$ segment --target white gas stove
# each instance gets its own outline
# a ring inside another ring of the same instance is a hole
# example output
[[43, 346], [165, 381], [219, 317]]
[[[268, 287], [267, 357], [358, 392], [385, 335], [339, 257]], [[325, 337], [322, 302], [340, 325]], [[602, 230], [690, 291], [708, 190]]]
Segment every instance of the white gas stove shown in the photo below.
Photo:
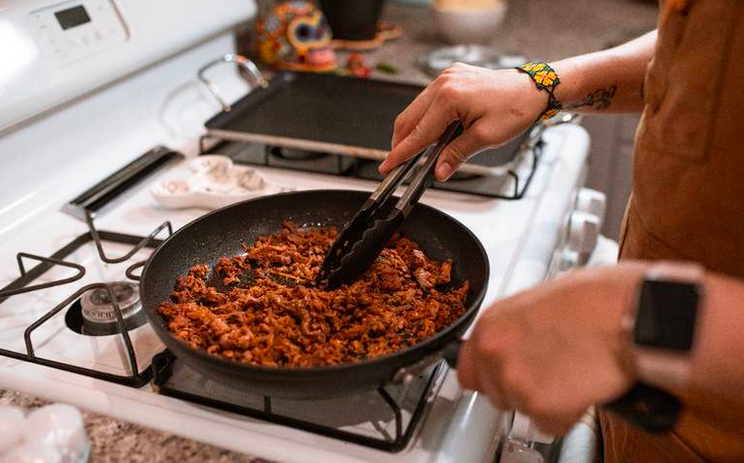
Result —
[[[155, 202], [150, 191], [155, 181], [187, 175], [188, 160], [197, 156], [204, 122], [221, 108], [195, 77], [203, 65], [235, 50], [232, 28], [253, 16], [256, 7], [248, 0], [220, 0], [207, 4], [172, 0], [78, 0], [61, 3], [55, 0], [8, 0], [0, 10], [0, 136], [0, 292], [13, 290], [0, 300], [0, 386], [62, 402], [278, 462], [335, 461], [362, 462], [491, 462], [510, 428], [512, 414], [493, 409], [485, 397], [459, 388], [455, 373], [442, 365], [405, 388], [394, 385], [380, 393], [334, 401], [295, 403], [244, 397], [203, 379], [161, 355], [157, 364], [166, 366], [152, 378], [151, 361], [164, 347], [147, 324], [129, 312], [136, 264], [148, 257], [156, 241], [132, 251], [139, 242], [159, 228], [155, 238], [166, 238], [168, 221], [174, 230], [206, 212], [201, 209], [168, 209]], [[449, 213], [470, 228], [484, 244], [490, 258], [491, 276], [484, 308], [493, 300], [539, 283], [559, 269], [583, 263], [594, 245], [601, 220], [601, 201], [592, 192], [581, 191], [588, 151], [588, 136], [578, 125], [566, 124], [547, 129], [539, 165], [523, 198], [513, 202], [453, 192], [427, 191], [422, 201]], [[87, 222], [62, 211], [69, 200], [159, 145], [185, 155], [126, 191], [122, 198]], [[274, 186], [296, 189], [343, 188], [372, 191], [375, 182], [259, 166], [259, 170]], [[251, 89], [233, 67], [213, 68], [211, 77], [225, 97], [233, 101]], [[127, 336], [116, 333], [116, 314], [106, 306], [106, 283], [123, 282], [117, 295]], [[527, 438], [527, 431], [513, 430], [513, 439]], [[91, 298], [104, 308], [91, 311]], [[37, 284], [47, 286], [36, 291], [26, 291]]]

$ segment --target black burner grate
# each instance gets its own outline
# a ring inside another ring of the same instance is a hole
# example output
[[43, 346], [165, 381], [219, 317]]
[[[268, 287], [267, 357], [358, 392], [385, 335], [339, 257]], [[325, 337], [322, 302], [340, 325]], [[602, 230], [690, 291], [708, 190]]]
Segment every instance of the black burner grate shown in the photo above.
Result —
[[[246, 395], [243, 391], [238, 391], [213, 383], [185, 365], [180, 364], [173, 354], [166, 350], [152, 359], [153, 387], [158, 393], [224, 411], [309, 432], [319, 435], [389, 452], [397, 452], [405, 448], [410, 442], [418, 425], [422, 420], [427, 403], [435, 386], [445, 370], [441, 363], [414, 380], [415, 386], [405, 390], [397, 401], [385, 387], [366, 395], [380, 404], [375, 409], [379, 414], [386, 407], [393, 420], [395, 432], [389, 433], [375, 425], [376, 436], [359, 431], [342, 429], [340, 423], [323, 423], [323, 415], [331, 409], [326, 400], [317, 401], [276, 399]], [[286, 404], [293, 403], [301, 404], [299, 412]], [[320, 410], [316, 414], [311, 410]], [[307, 416], [318, 417], [313, 419]]]
[[[25, 352], [17, 352], [0, 348], [0, 355], [108, 381], [135, 387], [140, 387], [148, 383], [153, 376], [149, 365], [140, 370], [137, 361], [133, 344], [127, 331], [121, 311], [114, 295], [108, 283], [103, 282], [84, 285], [26, 328], [24, 335]], [[42, 325], [82, 296], [85, 292], [99, 288], [107, 290], [111, 301], [118, 328], [126, 349], [129, 375], [118, 375], [73, 364], [61, 362], [37, 356], [31, 337], [32, 333]], [[90, 214], [86, 212], [86, 220], [90, 231], [76, 238], [49, 257], [40, 256], [22, 252], [16, 254], [20, 277], [0, 290], [0, 305], [17, 295], [69, 284], [79, 280], [86, 274], [84, 266], [64, 260], [72, 253], [87, 243], [94, 242], [101, 261], [108, 263], [120, 263], [129, 260], [140, 250], [145, 247], [156, 248], [163, 240], [154, 238], [164, 230], [172, 235], [172, 225], [168, 222], [164, 222], [147, 237], [97, 230]], [[74, 269], [78, 272], [73, 276], [50, 282], [35, 284], [33, 282], [55, 266], [62, 266]], [[113, 258], [106, 255], [103, 242], [112, 242], [133, 246], [130, 250], [121, 257]], [[145, 263], [139, 262], [132, 265], [126, 270], [126, 274], [130, 279], [137, 280], [134, 270]], [[28, 270], [24, 263], [30, 260], [37, 261], [37, 265]]]
[[[376, 171], [380, 161], [335, 154], [325, 154], [246, 142], [228, 141], [205, 134], [200, 141], [200, 154], [220, 154], [230, 157], [235, 163], [261, 166], [377, 181], [382, 181], [382, 176]], [[518, 139], [513, 141], [518, 147], [503, 147], [477, 154], [469, 162], [487, 168], [499, 167], [499, 175], [481, 175], [458, 172], [447, 182], [434, 182], [431, 188], [506, 200], [518, 200], [524, 197], [539, 164], [544, 144], [540, 135], [532, 139]], [[208, 149], [206, 145], [216, 141], [215, 145]], [[507, 156], [500, 152], [508, 148]], [[510, 150], [519, 150], [514, 155]]]

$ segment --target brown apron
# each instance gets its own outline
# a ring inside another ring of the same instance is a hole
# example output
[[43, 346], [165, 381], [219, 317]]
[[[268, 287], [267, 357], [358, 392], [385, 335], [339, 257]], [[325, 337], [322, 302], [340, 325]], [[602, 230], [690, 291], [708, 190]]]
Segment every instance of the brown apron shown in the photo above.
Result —
[[[662, 259], [698, 261], [709, 270], [744, 279], [744, 0], [661, 0], [657, 49], [648, 69], [644, 87], [644, 111], [636, 136], [633, 195], [629, 203], [621, 234], [620, 259]], [[604, 458], [607, 463], [652, 462], [667, 463], [744, 462], [744, 408], [697, 393], [681, 394], [686, 409], [673, 433], [660, 436], [645, 435], [608, 413], [599, 413], [604, 445]]]

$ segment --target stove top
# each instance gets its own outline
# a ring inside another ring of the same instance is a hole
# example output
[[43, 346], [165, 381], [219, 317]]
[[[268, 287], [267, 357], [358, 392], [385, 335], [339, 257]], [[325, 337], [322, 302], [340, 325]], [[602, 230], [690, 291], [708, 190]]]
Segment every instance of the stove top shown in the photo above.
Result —
[[[148, 257], [151, 247], [170, 233], [166, 218], [175, 229], [204, 213], [195, 209], [171, 210], [159, 206], [151, 196], [146, 178], [116, 205], [83, 222], [67, 214], [55, 213], [34, 220], [34, 227], [0, 247], [3, 259], [11, 262], [18, 252], [31, 251], [33, 256], [22, 255], [23, 270], [4, 269], [5, 289], [14, 291], [0, 305], [0, 384], [57, 400], [61, 400], [207, 442], [283, 462], [302, 461], [303, 450], [351, 461], [431, 461], [433, 455], [462, 455], [462, 461], [483, 461], [493, 453], [504, 415], [490, 409], [485, 398], [462, 391], [452, 373], [444, 365], [413, 382], [405, 391], [393, 386], [336, 402], [298, 403], [260, 397], [248, 397], [227, 388], [221, 388], [181, 364], [167, 352], [147, 324], [127, 331], [134, 352], [131, 356], [124, 336], [86, 332], [81, 297], [86, 289], [106, 290], [108, 284], [137, 280], [138, 264]], [[545, 148], [534, 181], [521, 201], [501, 201], [470, 195], [432, 190], [426, 193], [422, 201], [443, 209], [468, 226], [483, 242], [493, 269], [487, 301], [539, 280], [547, 269], [573, 187], [555, 179], [578, 179], [583, 156], [569, 157], [565, 152], [575, 143], [583, 143], [583, 132], [568, 128], [545, 134]], [[269, 167], [259, 168], [272, 183], [299, 189], [327, 188], [330, 181], [338, 188], [371, 189], [375, 182]], [[180, 160], [152, 179], [152, 184], [188, 171], [188, 161]], [[129, 299], [124, 291], [107, 297], [123, 304], [115, 324], [126, 323]], [[529, 244], [528, 231], [537, 223], [540, 244]], [[26, 344], [25, 331], [44, 319], [30, 334], [31, 348]], [[39, 284], [50, 285], [38, 291], [19, 292]], [[110, 320], [110, 315], [94, 314], [88, 318]], [[137, 374], [133, 375], [131, 357], [135, 357]], [[81, 276], [76, 264], [86, 269]]]
[[[164, 222], [148, 236], [136, 236], [97, 229], [89, 211], [82, 210], [90, 231], [78, 237], [48, 257], [21, 252], [17, 254], [20, 277], [0, 289], [0, 356], [53, 368], [135, 388], [150, 386], [157, 393], [220, 410], [390, 452], [400, 451], [408, 445], [431, 397], [430, 393], [442, 382], [443, 365], [432, 366], [406, 384], [391, 384], [369, 392], [336, 399], [314, 400], [291, 400], [249, 395], [207, 379], [181, 362], [163, 346], [148, 324], [139, 298], [137, 270], [143, 265], [151, 250], [163, 241], [156, 236], [173, 234], [170, 222]], [[34, 298], [38, 309], [32, 313], [17, 310], [28, 298]], [[53, 287], [63, 300], [41, 295]], [[98, 185], [112, 185], [111, 179], [107, 179]], [[96, 202], [96, 210], [106, 205]]]

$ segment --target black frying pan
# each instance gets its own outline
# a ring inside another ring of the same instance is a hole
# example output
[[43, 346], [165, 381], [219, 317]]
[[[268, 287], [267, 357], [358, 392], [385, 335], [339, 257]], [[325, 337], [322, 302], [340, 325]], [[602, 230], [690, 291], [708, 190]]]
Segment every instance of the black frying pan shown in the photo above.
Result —
[[354, 215], [370, 193], [344, 190], [317, 190], [272, 195], [231, 205], [200, 217], [177, 231], [152, 254], [143, 271], [140, 284], [140, 294], [150, 323], [158, 336], [177, 358], [211, 379], [255, 394], [277, 397], [302, 398], [327, 398], [376, 388], [389, 382], [404, 367], [412, 367], [424, 359], [457, 345], [460, 337], [473, 320], [485, 296], [489, 270], [488, 258], [480, 242], [465, 226], [445, 213], [426, 205], [418, 204], [404, 223], [401, 232], [419, 244], [426, 254], [437, 260], [453, 259], [452, 284], [458, 286], [468, 279], [471, 283], [466, 305], [466, 312], [454, 323], [434, 336], [412, 347], [384, 357], [336, 366], [285, 369], [257, 366], [223, 359], [192, 348], [169, 332], [164, 319], [157, 311], [159, 304], [169, 299], [177, 276], [186, 274], [193, 265], [202, 263], [215, 264], [219, 257], [242, 253], [241, 243], [252, 243], [259, 236], [280, 231], [282, 221], [289, 218], [299, 226], [341, 226]]

